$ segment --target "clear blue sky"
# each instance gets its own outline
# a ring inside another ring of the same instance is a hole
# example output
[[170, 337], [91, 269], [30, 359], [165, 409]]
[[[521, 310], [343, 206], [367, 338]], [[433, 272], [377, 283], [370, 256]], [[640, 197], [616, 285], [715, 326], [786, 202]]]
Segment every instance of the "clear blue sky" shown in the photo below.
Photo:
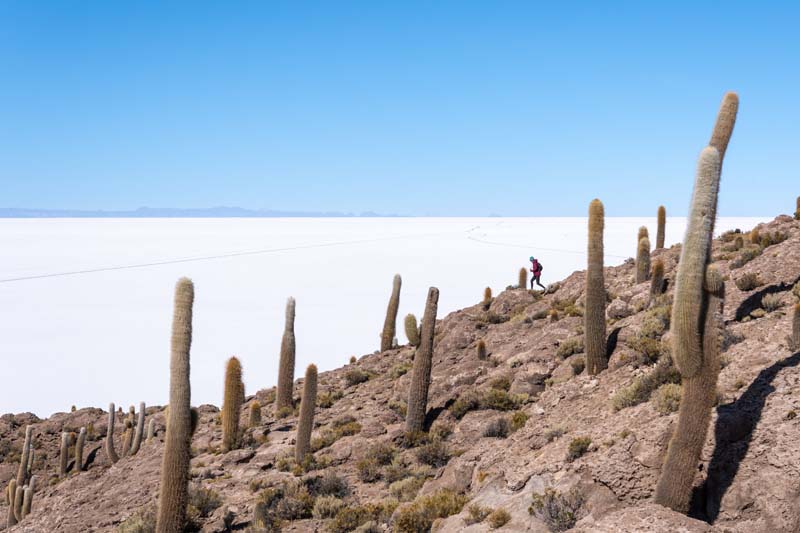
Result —
[[706, 143], [721, 98], [726, 89], [740, 92], [740, 118], [726, 159], [721, 194], [720, 215], [768, 215], [791, 211], [800, 189], [800, 36], [800, 10], [796, 2], [488, 2], [181, 2], [21, 1], [0, 2], [0, 207], [98, 209], [233, 206], [295, 210], [377, 211], [421, 215], [582, 215], [593, 196], [605, 200], [607, 215], [650, 215], [663, 202], [671, 214], [686, 213], [697, 154]]

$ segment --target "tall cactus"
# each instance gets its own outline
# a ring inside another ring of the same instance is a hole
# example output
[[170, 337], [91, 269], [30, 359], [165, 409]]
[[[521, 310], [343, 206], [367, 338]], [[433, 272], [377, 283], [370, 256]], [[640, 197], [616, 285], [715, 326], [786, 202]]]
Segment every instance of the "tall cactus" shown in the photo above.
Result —
[[156, 533], [180, 533], [185, 526], [190, 462], [190, 450], [192, 431], [192, 413], [190, 405], [190, 352], [192, 333], [192, 309], [194, 298], [194, 288], [191, 280], [182, 277], [176, 285], [171, 340], [169, 410], [162, 463]]
[[693, 377], [682, 376], [682, 392], [677, 425], [669, 444], [667, 454], [655, 492], [655, 502], [679, 512], [684, 513], [688, 511], [697, 468], [705, 441], [717, 392], [716, 386], [720, 368], [719, 358], [724, 324], [722, 316], [725, 290], [722, 276], [715, 267], [709, 266], [706, 270], [704, 285], [704, 301], [706, 312], [703, 327], [703, 356], [700, 368]]
[[310, 444], [317, 393], [317, 368], [313, 363], [307, 367], [303, 392], [301, 401], [297, 433], [295, 448], [295, 458], [298, 463], [301, 463], [310, 449]]
[[418, 346], [420, 341], [418, 325], [416, 316], [413, 314], [407, 314], [404, 320], [404, 329], [410, 345], [414, 346]]
[[656, 249], [663, 249], [665, 244], [665, 235], [666, 213], [666, 208], [662, 205], [658, 207], [657, 216], [657, 228], [656, 245]]
[[653, 264], [652, 268], [651, 279], [650, 297], [651, 301], [663, 293], [665, 269], [663, 261], [661, 259], [657, 259]]
[[112, 464], [118, 462], [119, 457], [115, 449], [113, 437], [114, 435], [115, 417], [116, 415], [115, 406], [112, 401], [109, 405], [108, 417], [107, 432], [105, 443], [105, 452]]
[[68, 455], [70, 443], [70, 434], [65, 431], [62, 434], [60, 452], [60, 467], [59, 474], [62, 479], [66, 477], [67, 471], [68, 461], [69, 455]]
[[719, 153], [716, 148], [709, 146], [702, 151], [698, 163], [696, 179], [685, 238], [676, 275], [674, 300], [672, 312], [673, 360], [684, 378], [691, 378], [699, 371], [702, 361], [702, 322], [704, 299], [703, 283], [706, 266], [709, 262], [711, 242], [715, 220], [720, 174], [720, 162]]
[[81, 472], [83, 469], [83, 455], [85, 443], [86, 435], [86, 428], [81, 426], [78, 436], [75, 447], [75, 459], [74, 472], [77, 473]]
[[233, 450], [237, 447], [239, 439], [239, 422], [242, 403], [241, 402], [241, 392], [243, 388], [242, 379], [242, 370], [240, 362], [237, 357], [232, 357], [227, 361], [225, 376], [223, 407], [221, 415], [223, 430], [223, 450], [228, 451]]
[[528, 271], [526, 267], [522, 267], [519, 271], [518, 276], [518, 289], [527, 289], [528, 287], [527, 282], [528, 284]]
[[484, 310], [488, 310], [490, 308], [493, 298], [492, 291], [491, 287], [487, 286], [484, 290], [482, 305]]
[[407, 433], [415, 433], [423, 430], [427, 404], [427, 398], [431, 375], [436, 317], [438, 305], [439, 291], [436, 287], [430, 287], [428, 294], [420, 332], [421, 339], [415, 355], [411, 378], [405, 428]]
[[23, 487], [30, 475], [29, 457], [32, 447], [32, 431], [33, 427], [30, 425], [26, 425], [25, 436], [20, 463], [17, 474], [16, 484]]
[[295, 312], [295, 299], [290, 297], [287, 301], [285, 315], [285, 328], [281, 344], [280, 358], [276, 396], [276, 411], [285, 408], [293, 408], [293, 403], [292, 398], [293, 390], [295, 359], [295, 351], [296, 347], [294, 330]]
[[392, 348], [396, 330], [396, 322], [399, 306], [400, 294], [402, 282], [400, 274], [396, 274], [393, 279], [393, 286], [391, 296], [388, 305], [381, 337], [381, 343], [380, 350], [383, 352]]
[[589, 375], [596, 375], [607, 367], [606, 350], [606, 322], [605, 318], [606, 298], [603, 267], [604, 255], [603, 239], [604, 225], [604, 208], [602, 202], [598, 199], [594, 199], [589, 206], [588, 237], [588, 260], [586, 278], [586, 288], [584, 322], [584, 327], [586, 362], [587, 371]]
[[139, 412], [136, 426], [133, 441], [131, 446], [130, 455], [134, 455], [137, 454], [140, 448], [144, 432], [145, 418], [145, 403], [140, 401], [139, 408]]
[[637, 248], [636, 269], [636, 283], [641, 283], [648, 280], [649, 278], [651, 266], [650, 255], [650, 243], [649, 239], [646, 235], [639, 239]]

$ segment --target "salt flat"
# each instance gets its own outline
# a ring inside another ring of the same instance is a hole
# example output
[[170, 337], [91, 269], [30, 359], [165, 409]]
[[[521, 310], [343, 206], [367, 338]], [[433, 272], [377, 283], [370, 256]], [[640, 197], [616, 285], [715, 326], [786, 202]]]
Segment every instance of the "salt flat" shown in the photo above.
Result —
[[[403, 343], [402, 317], [411, 312], [420, 317], [428, 286], [440, 287], [439, 316], [478, 302], [486, 285], [498, 292], [516, 281], [518, 272], [532, 254], [542, 259], [545, 285], [585, 268], [586, 226], [585, 218], [396, 218], [224, 219], [0, 219], [0, 348], [4, 378], [0, 393], [0, 413], [31, 410], [42, 417], [77, 406], [106, 406], [111, 400], [124, 407], [144, 400], [148, 405], [166, 403], [168, 388], [169, 340], [174, 282], [183, 275], [194, 279], [196, 293], [191, 375], [193, 404], [221, 403], [225, 360], [233, 354], [241, 358], [248, 394], [275, 383], [285, 300], [290, 296], [297, 298], [297, 377], [314, 361], [323, 371], [346, 364], [351, 355], [362, 355], [376, 350], [394, 273], [404, 276], [397, 333]], [[605, 236], [606, 265], [617, 264], [635, 254], [637, 228], [646, 225], [655, 241], [655, 217], [649, 218], [607, 218]], [[767, 218], [722, 218], [717, 221], [717, 232], [738, 227], [746, 230]], [[667, 220], [667, 244], [681, 241], [686, 219], [672, 217]]]

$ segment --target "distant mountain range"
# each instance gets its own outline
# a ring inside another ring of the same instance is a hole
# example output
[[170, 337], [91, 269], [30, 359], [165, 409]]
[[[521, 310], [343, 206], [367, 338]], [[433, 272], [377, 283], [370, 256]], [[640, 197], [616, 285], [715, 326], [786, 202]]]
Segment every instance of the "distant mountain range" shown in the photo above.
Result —
[[330, 212], [302, 212], [262, 209], [254, 210], [236, 207], [186, 208], [157, 208], [141, 207], [135, 210], [82, 210], [58, 209], [4, 208], [0, 208], [0, 218], [267, 218], [290, 217], [326, 217], [337, 218], [360, 217], [396, 217], [402, 215], [388, 214], [380, 214], [372, 212], [352, 213]]

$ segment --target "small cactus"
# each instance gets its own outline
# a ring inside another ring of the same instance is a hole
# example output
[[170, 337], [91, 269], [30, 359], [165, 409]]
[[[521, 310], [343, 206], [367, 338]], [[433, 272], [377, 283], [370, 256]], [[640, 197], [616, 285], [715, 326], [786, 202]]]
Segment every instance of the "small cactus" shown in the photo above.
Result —
[[132, 421], [129, 416], [128, 418], [126, 418], [124, 423], [125, 427], [123, 434], [123, 442], [121, 452], [121, 457], [127, 457], [130, 453], [133, 437], [133, 425]]
[[477, 353], [478, 360], [487, 360], [487, 349], [485, 341], [481, 338], [477, 343], [476, 349]]
[[518, 289], [527, 289], [528, 278], [527, 276], [528, 272], [527, 268], [523, 267], [519, 269], [518, 280]]
[[114, 433], [115, 417], [116, 413], [114, 404], [113, 402], [109, 404], [107, 434], [105, 442], [105, 452], [112, 464], [118, 462], [119, 457], [115, 449], [113, 437]]
[[30, 425], [26, 425], [25, 436], [20, 463], [17, 474], [16, 483], [19, 486], [24, 486], [30, 476], [30, 456], [32, 449], [32, 433], [33, 427]]
[[586, 363], [586, 368], [589, 375], [596, 375], [607, 367], [606, 352], [606, 323], [605, 318], [606, 296], [604, 283], [603, 256], [604, 206], [598, 198], [590, 202], [589, 211], [588, 234], [588, 264], [586, 278], [586, 288], [584, 324]]
[[657, 259], [653, 264], [652, 268], [651, 279], [650, 298], [652, 300], [663, 293], [664, 287], [664, 281], [665, 269], [663, 261], [661, 259]]
[[637, 243], [642, 239], [644, 238], [648, 238], [649, 240], [649, 234], [648, 230], [646, 226], [641, 226], [638, 231], [637, 236]]
[[656, 245], [656, 249], [663, 249], [665, 244], [665, 234], [666, 214], [666, 210], [663, 205], [659, 207], [657, 213], [657, 228]]
[[431, 287], [428, 293], [425, 310], [422, 321], [420, 335], [421, 339], [415, 355], [411, 378], [405, 428], [407, 433], [415, 433], [423, 430], [427, 404], [427, 398], [430, 381], [434, 343], [434, 334], [438, 304], [439, 290], [435, 287]]
[[223, 448], [226, 452], [236, 448], [239, 440], [239, 421], [241, 409], [241, 390], [243, 390], [241, 365], [237, 357], [232, 357], [227, 361], [225, 376], [223, 406], [221, 415], [223, 430]]
[[290, 297], [287, 301], [285, 315], [285, 327], [282, 339], [281, 346], [278, 379], [276, 395], [276, 411], [285, 408], [293, 408], [293, 392], [295, 357], [295, 351], [296, 347], [294, 330], [295, 312], [295, 299]]
[[81, 426], [78, 436], [75, 447], [75, 459], [74, 472], [77, 473], [81, 472], [83, 469], [83, 455], [86, 436], [86, 428]]
[[409, 341], [409, 344], [413, 346], [418, 346], [420, 341], [419, 332], [416, 316], [412, 314], [407, 314], [404, 320], [404, 326], [406, 335]]
[[21, 511], [21, 516], [20, 520], [25, 518], [31, 511], [32, 502], [33, 494], [33, 489], [31, 486], [27, 486], [24, 488], [23, 497]]
[[261, 404], [255, 399], [251, 404], [249, 410], [249, 421], [248, 425], [251, 429], [257, 427], [261, 425]]
[[793, 317], [792, 324], [792, 334], [791, 338], [792, 342], [792, 350], [800, 350], [800, 303], [796, 303], [794, 307]]
[[636, 264], [636, 283], [641, 283], [649, 279], [651, 265], [650, 258], [650, 243], [649, 238], [645, 235], [638, 241]]
[[399, 304], [402, 281], [400, 274], [396, 274], [393, 279], [393, 287], [386, 313], [385, 320], [381, 336], [381, 344], [380, 348], [381, 352], [386, 351], [392, 348], [396, 330], [396, 322]]
[[7, 528], [10, 528], [18, 523], [15, 513], [15, 501], [17, 489], [17, 484], [15, 479], [11, 479], [8, 484], [6, 492], [7, 500], [9, 506], [7, 516]]
[[24, 496], [24, 487], [17, 486], [15, 490], [15, 495], [14, 500], [13, 511], [14, 517], [17, 523], [22, 519], [22, 512]]
[[130, 455], [136, 455], [140, 448], [143, 437], [146, 411], [144, 402], [140, 402], [139, 407], [139, 412], [136, 426], [133, 440], [130, 451]]
[[152, 441], [155, 436], [156, 432], [155, 423], [155, 419], [151, 418], [148, 424], [147, 439], [146, 439], [148, 443]]
[[62, 433], [60, 453], [60, 468], [59, 475], [62, 479], [66, 477], [68, 464], [70, 440], [70, 434], [66, 431]]
[[190, 406], [190, 352], [192, 333], [192, 309], [194, 297], [194, 288], [191, 280], [182, 277], [176, 285], [171, 341], [169, 408], [166, 437], [162, 460], [156, 533], [180, 533], [185, 526], [190, 462], [190, 448], [192, 433], [192, 410]]
[[307, 367], [304, 385], [303, 394], [301, 401], [295, 449], [295, 458], [297, 463], [301, 463], [310, 449], [310, 443], [317, 393], [317, 368], [313, 363]]
[[491, 305], [493, 298], [492, 291], [491, 287], [487, 286], [484, 290], [483, 300], [482, 302], [484, 310], [488, 310]]

